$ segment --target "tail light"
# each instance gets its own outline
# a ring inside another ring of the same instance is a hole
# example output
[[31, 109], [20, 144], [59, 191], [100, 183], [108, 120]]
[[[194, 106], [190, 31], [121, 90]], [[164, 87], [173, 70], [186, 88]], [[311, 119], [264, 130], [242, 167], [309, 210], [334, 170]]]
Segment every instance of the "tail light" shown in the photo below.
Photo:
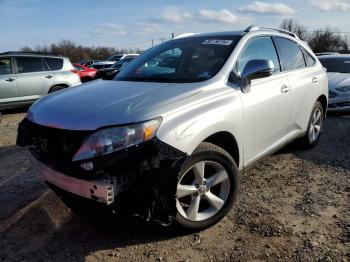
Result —
[[79, 71], [75, 69], [73, 69], [70, 71], [77, 74]]

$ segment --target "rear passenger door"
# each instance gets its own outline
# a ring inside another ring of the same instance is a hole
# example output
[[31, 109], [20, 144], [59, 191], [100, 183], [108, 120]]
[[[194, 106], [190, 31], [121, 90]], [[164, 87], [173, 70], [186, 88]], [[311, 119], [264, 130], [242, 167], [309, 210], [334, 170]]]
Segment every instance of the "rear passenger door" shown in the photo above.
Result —
[[17, 56], [16, 58], [17, 78], [17, 82], [20, 95], [23, 100], [35, 100], [47, 94], [50, 88], [54, 85], [55, 81], [55, 77], [47, 65], [40, 56]]
[[249, 93], [241, 93], [241, 97], [244, 109], [244, 160], [246, 165], [253, 162], [287, 141], [287, 135], [290, 123], [291, 95], [288, 91], [289, 83], [284, 73], [281, 73], [279, 59], [274, 44], [270, 36], [262, 36], [249, 41], [237, 60], [236, 67], [237, 75], [239, 76], [248, 62], [252, 60], [263, 59], [272, 61], [276, 70], [272, 76], [260, 79], [252, 80]]
[[13, 72], [13, 58], [11, 57], [1, 57], [0, 60], [0, 106], [5, 106], [18, 99], [18, 92], [17, 85], [16, 76]]
[[292, 96], [291, 125], [289, 132], [291, 137], [295, 136], [306, 130], [313, 105], [317, 99], [317, 87], [319, 86], [321, 78], [323, 78], [323, 71], [315, 68], [316, 60], [301, 46], [293, 40], [282, 37], [274, 37], [274, 40], [278, 49], [281, 59], [282, 70], [286, 72], [288, 78], [290, 83]]

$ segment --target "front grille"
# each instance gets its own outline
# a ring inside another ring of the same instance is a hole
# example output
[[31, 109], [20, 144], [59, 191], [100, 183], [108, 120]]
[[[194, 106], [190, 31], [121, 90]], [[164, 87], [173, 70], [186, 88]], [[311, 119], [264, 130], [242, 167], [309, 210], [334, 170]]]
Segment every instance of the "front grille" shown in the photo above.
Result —
[[67, 170], [71, 165], [71, 160], [79, 148], [83, 140], [89, 133], [85, 131], [75, 131], [59, 129], [39, 125], [32, 122], [27, 119], [25, 119], [19, 124], [17, 144], [21, 146], [27, 146], [32, 154], [41, 161], [53, 168], [59, 171], [69, 171]]
[[350, 107], [350, 102], [341, 102], [343, 103], [338, 103], [336, 104], [338, 108], [339, 107]]

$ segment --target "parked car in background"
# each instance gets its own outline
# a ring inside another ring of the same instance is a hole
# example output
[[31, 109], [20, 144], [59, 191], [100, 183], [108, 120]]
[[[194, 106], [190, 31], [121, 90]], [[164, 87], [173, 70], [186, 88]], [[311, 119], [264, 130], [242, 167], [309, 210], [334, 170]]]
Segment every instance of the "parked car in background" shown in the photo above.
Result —
[[79, 64], [92, 68], [94, 64], [100, 62], [100, 60], [84, 60]]
[[319, 57], [319, 59], [322, 64], [327, 70], [328, 79], [329, 83], [329, 102], [328, 107], [329, 111], [350, 111], [350, 55], [342, 54], [338, 54], [334, 55], [327, 55]]
[[[281, 30], [253, 26], [241, 31], [201, 34], [175, 38], [148, 50], [120, 71], [113, 81], [96, 81], [46, 97], [33, 105], [19, 127], [17, 143], [29, 148], [36, 173], [41, 175], [73, 210], [87, 213], [98, 212], [81, 204], [82, 197], [99, 203], [111, 212], [131, 214], [166, 225], [175, 222], [189, 229], [203, 229], [216, 223], [228, 213], [239, 195], [240, 173], [260, 159], [298, 138], [304, 148], [313, 148], [319, 140], [327, 108], [328, 86], [326, 72], [308, 45], [292, 33]], [[166, 66], [161, 70], [155, 66], [145, 75], [140, 75], [138, 70], [156, 62], [160, 65], [165, 61]]]
[[107, 68], [105, 68], [98, 70], [95, 78], [98, 79], [110, 80], [114, 78], [119, 72], [122, 68], [134, 59], [136, 58], [134, 57], [127, 57], [116, 62], [111, 66]]
[[82, 60], [77, 63], [79, 64], [84, 65], [85, 63], [89, 61], [90, 60]]
[[80, 78], [83, 84], [84, 83], [92, 80], [95, 78], [97, 70], [93, 68], [90, 68], [80, 64], [73, 64], [74, 68], [72, 71], [73, 72], [77, 74]]
[[36, 100], [50, 93], [69, 87], [77, 85], [81, 83], [79, 76], [72, 72], [74, 68], [68, 58], [54, 55], [34, 53], [18, 52], [8, 52], [4, 53], [0, 53], [0, 108], [4, 108], [24, 105], [33, 103]]
[[321, 53], [317, 53], [315, 54], [318, 58], [320, 56], [331, 55], [340, 54], [337, 52], [323, 52]]
[[114, 55], [110, 57], [105, 61], [103, 61], [97, 62], [93, 64], [93, 68], [98, 69], [98, 70], [104, 68], [110, 67], [112, 65], [116, 62], [117, 62], [122, 59], [130, 58], [134, 58], [140, 55], [138, 54], [117, 54], [119, 55]]

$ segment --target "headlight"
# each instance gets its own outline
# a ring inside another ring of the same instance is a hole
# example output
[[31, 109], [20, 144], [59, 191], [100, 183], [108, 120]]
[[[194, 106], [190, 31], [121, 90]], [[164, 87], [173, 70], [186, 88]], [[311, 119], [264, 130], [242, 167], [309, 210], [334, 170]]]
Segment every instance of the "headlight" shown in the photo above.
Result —
[[350, 86], [343, 86], [345, 87], [340, 87], [336, 88], [337, 91], [342, 92], [350, 92]]
[[137, 124], [127, 126], [107, 128], [100, 130], [86, 138], [83, 142], [82, 145], [73, 158], [73, 161], [77, 161], [81, 160], [88, 159], [108, 154], [125, 149], [149, 140], [155, 137], [157, 131], [161, 123], [161, 118], [157, 118], [149, 121]]

